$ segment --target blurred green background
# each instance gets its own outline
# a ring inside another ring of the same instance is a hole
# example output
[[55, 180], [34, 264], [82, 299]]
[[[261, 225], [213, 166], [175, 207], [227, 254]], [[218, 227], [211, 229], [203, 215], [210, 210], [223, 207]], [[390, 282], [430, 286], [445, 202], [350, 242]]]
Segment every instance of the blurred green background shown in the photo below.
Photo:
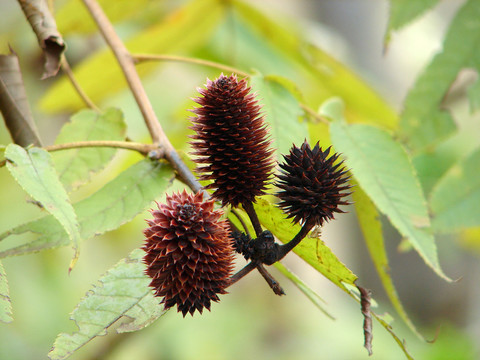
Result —
[[[276, 297], [257, 273], [252, 273], [233, 287], [209, 313], [184, 318], [172, 310], [143, 331], [129, 334], [114, 334], [114, 326], [106, 336], [97, 338], [73, 355], [71, 359], [100, 359], [104, 360], [149, 359], [367, 359], [369, 355], [363, 347], [362, 318], [358, 304], [292, 254], [286, 258], [286, 264], [327, 301], [327, 308], [337, 320], [329, 320], [295, 287], [272, 268], [273, 273], [285, 289], [287, 296]], [[384, 50], [383, 39], [388, 17], [388, 2], [369, 0], [315, 1], [271, 0], [259, 4], [268, 15], [282, 17], [302, 30], [307, 38], [351, 67], [398, 110], [408, 90], [421, 70], [439, 47], [451, 17], [462, 1], [444, 1], [428, 14], [394, 35], [388, 48]], [[2, 260], [8, 277], [15, 321], [10, 324], [0, 323], [0, 360], [44, 359], [59, 332], [73, 332], [75, 326], [68, 315], [101, 275], [144, 241], [141, 233], [147, 213], [143, 213], [120, 229], [84, 242], [78, 264], [69, 276], [67, 270], [73, 250], [66, 248]], [[385, 223], [392, 274], [401, 299], [415, 323], [427, 338], [433, 338], [439, 328], [438, 340], [433, 344], [421, 342], [398, 320], [393, 323], [397, 334], [406, 340], [409, 351], [417, 359], [479, 359], [480, 318], [479, 248], [475, 237], [438, 237], [438, 244], [441, 264], [448, 276], [462, 280], [448, 285], [433, 273], [415, 253], [398, 251], [402, 241], [397, 233]], [[56, 79], [41, 81], [42, 59], [35, 39], [16, 1], [1, 1], [0, 46], [3, 54], [7, 53], [9, 44], [19, 56], [29, 100], [44, 143], [51, 144], [69, 114], [47, 114], [38, 107], [38, 100]], [[144, 84], [157, 113], [174, 145], [186, 151], [187, 109], [194, 106], [190, 99], [206, 79], [218, 76], [218, 71], [184, 64], [170, 63], [146, 77]], [[322, 237], [338, 256], [359, 278], [359, 284], [370, 289], [379, 304], [378, 313], [390, 312], [394, 318], [399, 318], [391, 309], [369, 257], [353, 214], [346, 214], [325, 227]], [[27, 201], [27, 197], [3, 167], [0, 171], [0, 232], [40, 215], [42, 211]], [[102, 107], [119, 106], [125, 113], [129, 136], [138, 141], [147, 140], [147, 132], [129, 92], [122, 90], [101, 103]], [[373, 359], [403, 359], [404, 355], [387, 332], [374, 321]], [[142, 20], [152, 22], [174, 5], [172, 1], [149, 1], [150, 13], [143, 12], [132, 21], [117, 25], [117, 31], [125, 37], [135, 32]], [[66, 38], [69, 48], [67, 54], [72, 66], [93, 48], [103, 46], [99, 36], [72, 35]], [[139, 157], [126, 152], [120, 152], [113, 164], [94, 179], [102, 184]], [[465, 95], [453, 99], [450, 108], [456, 118], [475, 124], [479, 123], [479, 116], [470, 115]], [[231, 48], [254, 47], [256, 42], [244, 34]], [[222, 41], [232, 30], [225, 27], [218, 29], [213, 41]], [[0, 126], [0, 144], [8, 144], [11, 140], [2, 122]], [[0, 243], [1, 247], [23, 239], [18, 237]], [[266, 66], [259, 55], [258, 67]], [[80, 192], [73, 197], [81, 198], [84, 193]]]

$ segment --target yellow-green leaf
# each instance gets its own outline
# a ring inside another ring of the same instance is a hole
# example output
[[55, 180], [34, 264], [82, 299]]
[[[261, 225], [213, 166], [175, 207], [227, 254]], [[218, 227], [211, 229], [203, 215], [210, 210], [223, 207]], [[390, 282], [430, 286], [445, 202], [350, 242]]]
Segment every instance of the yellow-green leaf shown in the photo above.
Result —
[[[321, 239], [306, 237], [301, 243], [294, 248], [294, 252], [314, 268], [343, 290], [348, 292], [343, 283], [349, 284], [353, 285], [357, 278], [336, 256], [325, 244]], [[291, 220], [286, 219], [286, 215], [277, 207], [264, 198], [258, 198], [254, 205], [260, 221], [263, 226], [268, 229], [281, 241], [285, 243], [291, 240], [297, 234], [300, 229], [300, 225], [291, 223]]]

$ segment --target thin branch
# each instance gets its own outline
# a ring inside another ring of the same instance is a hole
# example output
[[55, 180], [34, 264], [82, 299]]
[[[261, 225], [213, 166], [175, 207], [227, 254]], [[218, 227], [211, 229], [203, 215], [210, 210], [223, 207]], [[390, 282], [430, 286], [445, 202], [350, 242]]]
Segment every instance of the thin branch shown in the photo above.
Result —
[[131, 54], [135, 61], [137, 63], [149, 61], [169, 61], [182, 62], [196, 64], [219, 69], [228, 72], [232, 72], [244, 77], [250, 77], [251, 75], [243, 71], [233, 67], [219, 63], [197, 58], [193, 58], [174, 55], [168, 55], [160, 54], [162, 55], [152, 54]]
[[230, 286], [232, 285], [256, 268], [256, 264], [254, 262], [250, 262], [243, 268], [237, 272], [237, 273], [230, 277], [230, 281], [228, 286]]
[[64, 54], [62, 57], [61, 63], [61, 67], [62, 71], [66, 74], [76, 91], [86, 105], [90, 108], [98, 112], [102, 112], [101, 111], [93, 102], [83, 90], [80, 85], [77, 81], [69, 64]]
[[[83, 141], [52, 145], [41, 147], [45, 150], [50, 152], [55, 151], [65, 150], [77, 148], [102, 147], [118, 148], [136, 151], [144, 155], [149, 155], [150, 152], [154, 150], [158, 151], [159, 149], [156, 145], [131, 142], [119, 141]], [[6, 165], [6, 160], [2, 160], [0, 163], [0, 168]], [[164, 157], [162, 152], [155, 158], [160, 158]]]
[[169, 142], [155, 114], [152, 106], [144, 89], [139, 76], [135, 69], [134, 62], [123, 42], [116, 33], [111, 23], [96, 0], [82, 0], [96, 23], [105, 40], [113, 52], [123, 72], [129, 86], [139, 107], [154, 143], [160, 143], [165, 144]]
[[242, 219], [240, 215], [236, 210], [237, 209], [232, 208], [231, 211], [232, 214], [238, 219], [242, 226], [246, 234], [250, 237], [249, 229], [248, 228], [246, 224], [243, 219]]
[[42, 148], [48, 151], [57, 151], [61, 150], [77, 148], [94, 147], [109, 147], [125, 149], [136, 151], [146, 156], [150, 151], [154, 150], [158, 150], [158, 147], [154, 145], [148, 144], [120, 141], [102, 141], [84, 141], [74, 142], [62, 144], [50, 145]]
[[249, 202], [242, 205], [245, 211], [249, 217], [251, 222], [253, 226], [257, 237], [261, 235], [263, 231], [261, 226], [257, 215], [251, 202]]
[[278, 250], [277, 261], [279, 261], [285, 257], [294, 247], [300, 243], [315, 225], [315, 222], [309, 218], [304, 224], [300, 230], [292, 240], [285, 244], [280, 246]]
[[165, 156], [178, 173], [185, 181], [192, 190], [196, 192], [200, 190], [201, 186], [198, 181], [181, 159], [164, 132], [155, 114], [135, 67], [135, 61], [121, 40], [116, 33], [112, 25], [96, 0], [82, 0], [97, 25], [105, 40], [112, 50], [123, 72], [132, 93], [139, 107], [150, 134], [155, 145], [161, 145], [165, 152]]
[[258, 264], [256, 267], [260, 273], [269, 285], [276, 295], [285, 295], [285, 293], [282, 288], [279, 284], [268, 271], [264, 268], [262, 264]]

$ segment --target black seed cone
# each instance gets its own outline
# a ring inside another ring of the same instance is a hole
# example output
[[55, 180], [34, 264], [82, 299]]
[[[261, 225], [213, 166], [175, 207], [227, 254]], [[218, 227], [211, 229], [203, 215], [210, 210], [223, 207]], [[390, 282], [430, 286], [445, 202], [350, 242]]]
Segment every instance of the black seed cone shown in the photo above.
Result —
[[270, 143], [266, 126], [260, 112], [260, 108], [245, 79], [238, 81], [235, 75], [226, 76], [222, 74], [216, 81], [207, 80], [206, 88], [198, 90], [202, 96], [194, 100], [201, 106], [192, 110], [196, 115], [192, 120], [193, 124], [192, 128], [195, 132], [192, 143], [198, 172], [201, 180], [214, 180], [206, 188], [215, 190], [212, 196], [222, 202], [222, 206], [229, 204], [235, 207], [239, 205], [254, 201], [255, 197], [263, 194], [274, 165], [272, 157], [273, 150], [269, 150]]
[[165, 204], [158, 204], [158, 210], [152, 210], [153, 220], [147, 220], [149, 227], [143, 231], [147, 239], [142, 249], [146, 252], [143, 262], [147, 265], [146, 274], [152, 278], [150, 285], [154, 290], [156, 296], [162, 297], [165, 310], [177, 304], [177, 310], [182, 312], [184, 317], [189, 311], [192, 315], [197, 309], [201, 314], [204, 308], [210, 309], [211, 301], [219, 301], [217, 294], [225, 294], [233, 267], [234, 251], [232, 247], [232, 240], [227, 222], [218, 220], [224, 212], [213, 210], [214, 200], [203, 201], [202, 192], [194, 195], [185, 192], [168, 196]]
[[289, 154], [284, 156], [285, 163], [280, 164], [281, 171], [276, 186], [281, 190], [276, 194], [280, 199], [279, 205], [295, 223], [312, 218], [316, 224], [321, 225], [326, 221], [334, 218], [334, 213], [344, 213], [339, 209], [339, 205], [348, 205], [349, 201], [342, 199], [350, 194], [347, 173], [341, 162], [335, 163], [338, 158], [338, 154], [333, 154], [329, 157], [331, 146], [324, 151], [320, 148], [318, 142], [312, 150], [306, 140], [300, 148], [293, 146]]

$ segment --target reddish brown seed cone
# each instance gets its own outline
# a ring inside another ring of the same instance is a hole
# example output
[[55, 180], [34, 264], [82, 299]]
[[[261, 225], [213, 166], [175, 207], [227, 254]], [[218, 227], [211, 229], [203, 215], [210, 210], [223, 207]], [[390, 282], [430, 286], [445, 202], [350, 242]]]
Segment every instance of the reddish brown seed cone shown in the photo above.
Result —
[[152, 278], [150, 285], [154, 290], [156, 296], [163, 297], [164, 308], [168, 309], [176, 304], [178, 311], [182, 312], [184, 317], [189, 311], [192, 315], [197, 309], [201, 314], [204, 308], [210, 309], [211, 301], [219, 301], [217, 294], [226, 294], [225, 288], [229, 285], [229, 278], [232, 272], [234, 252], [227, 222], [219, 219], [222, 215], [222, 211], [214, 210], [214, 200], [203, 201], [203, 196], [201, 192], [194, 195], [185, 192], [168, 196], [165, 204], [158, 204], [158, 210], [152, 210], [153, 220], [147, 220], [149, 227], [143, 231], [147, 239], [142, 249], [146, 252], [144, 259], [146, 266], [146, 274]]
[[284, 156], [285, 163], [279, 165], [283, 172], [278, 177], [278, 181], [276, 185], [280, 190], [277, 195], [280, 199], [279, 205], [295, 223], [312, 218], [315, 224], [321, 225], [326, 221], [334, 218], [334, 212], [340, 213], [345, 212], [339, 209], [339, 205], [348, 205], [349, 201], [342, 199], [350, 194], [347, 173], [341, 162], [335, 163], [338, 158], [338, 154], [332, 154], [329, 158], [330, 147], [324, 151], [320, 148], [318, 142], [312, 150], [306, 140], [300, 148], [293, 146], [289, 154]]
[[222, 74], [216, 81], [207, 80], [206, 89], [198, 89], [202, 97], [194, 99], [201, 106], [193, 110], [196, 115], [192, 120], [193, 124], [192, 129], [196, 132], [192, 141], [194, 160], [198, 165], [197, 169], [201, 180], [214, 180], [206, 188], [215, 190], [212, 196], [222, 202], [222, 206], [230, 204], [234, 207], [254, 201], [255, 197], [263, 194], [274, 165], [272, 157], [273, 151], [269, 149], [270, 143], [266, 126], [260, 113], [260, 108], [245, 79], [238, 81], [235, 75], [226, 76]]

